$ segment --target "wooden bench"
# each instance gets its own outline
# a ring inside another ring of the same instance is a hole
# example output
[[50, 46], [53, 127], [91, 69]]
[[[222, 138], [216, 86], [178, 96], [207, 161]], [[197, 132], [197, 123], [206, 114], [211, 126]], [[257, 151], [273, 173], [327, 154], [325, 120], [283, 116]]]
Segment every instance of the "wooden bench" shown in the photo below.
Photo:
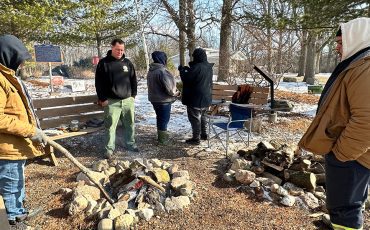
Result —
[[[40, 120], [40, 124], [42, 129], [54, 128], [58, 127], [63, 124], [69, 125], [72, 120], [78, 120], [80, 124], [94, 118], [102, 119], [104, 113], [102, 108], [96, 104], [97, 99], [97, 95], [91, 95], [87, 96], [78, 96], [58, 98], [37, 99], [33, 100], [33, 103], [36, 114]], [[56, 140], [65, 138], [87, 134], [98, 130], [104, 128], [102, 127], [81, 129], [80, 131], [63, 133], [63, 134], [49, 137], [53, 140]], [[45, 148], [46, 153], [50, 158], [53, 164], [57, 166], [57, 162], [55, 157], [53, 148], [48, 144]]]
[[[230, 102], [232, 101], [232, 97], [237, 90], [238, 89], [238, 85], [227, 85], [213, 84], [212, 93], [212, 100], [223, 100], [226, 102]], [[248, 105], [252, 106], [250, 107], [256, 106], [256, 107], [264, 105], [268, 103], [269, 89], [268, 87], [252, 86], [253, 88], [249, 101]]]

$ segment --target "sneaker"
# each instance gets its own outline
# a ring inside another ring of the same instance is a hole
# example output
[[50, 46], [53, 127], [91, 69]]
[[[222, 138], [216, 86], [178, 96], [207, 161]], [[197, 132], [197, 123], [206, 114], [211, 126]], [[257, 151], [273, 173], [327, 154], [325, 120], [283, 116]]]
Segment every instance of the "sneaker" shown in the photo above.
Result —
[[200, 139], [203, 140], [208, 140], [208, 135], [206, 134], [201, 134]]
[[200, 140], [195, 138], [190, 138], [192, 139], [187, 139], [185, 142], [185, 143], [193, 145], [200, 145]]

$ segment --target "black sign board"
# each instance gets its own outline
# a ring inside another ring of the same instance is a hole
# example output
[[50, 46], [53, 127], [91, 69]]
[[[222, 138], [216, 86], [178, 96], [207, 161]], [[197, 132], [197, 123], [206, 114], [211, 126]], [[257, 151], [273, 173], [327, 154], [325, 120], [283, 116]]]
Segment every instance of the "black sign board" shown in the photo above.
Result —
[[35, 45], [34, 48], [35, 48], [35, 52], [36, 62], [62, 62], [61, 55], [60, 47], [59, 46], [49, 45]]

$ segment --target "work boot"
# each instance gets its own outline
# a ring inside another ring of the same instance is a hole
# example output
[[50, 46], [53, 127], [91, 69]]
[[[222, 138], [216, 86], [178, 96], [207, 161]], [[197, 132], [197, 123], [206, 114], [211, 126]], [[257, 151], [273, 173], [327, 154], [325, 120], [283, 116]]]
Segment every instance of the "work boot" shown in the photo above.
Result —
[[201, 134], [200, 137], [201, 140], [208, 140], [208, 135], [206, 134]]
[[170, 144], [169, 132], [160, 130], [157, 130], [158, 136], [158, 143], [159, 145], [163, 145], [166, 146]]
[[330, 221], [330, 216], [327, 214], [323, 214], [321, 220], [322, 218], [322, 222], [327, 226], [332, 228], [331, 219]]
[[188, 139], [185, 141], [185, 143], [193, 145], [200, 145], [200, 139], [198, 138], [193, 138], [195, 137]]
[[33, 218], [41, 214], [43, 210], [42, 208], [37, 208], [33, 210], [32, 210], [21, 215], [16, 217], [16, 221], [19, 222], [28, 221]]

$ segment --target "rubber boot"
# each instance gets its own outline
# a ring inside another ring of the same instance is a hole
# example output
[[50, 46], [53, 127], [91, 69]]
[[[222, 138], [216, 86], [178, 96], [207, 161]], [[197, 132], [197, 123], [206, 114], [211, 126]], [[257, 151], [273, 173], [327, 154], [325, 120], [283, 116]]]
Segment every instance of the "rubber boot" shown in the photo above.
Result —
[[169, 134], [168, 131], [157, 130], [159, 131], [157, 131], [158, 135], [158, 144], [161, 145], [165, 145], [165, 146], [170, 144]]

